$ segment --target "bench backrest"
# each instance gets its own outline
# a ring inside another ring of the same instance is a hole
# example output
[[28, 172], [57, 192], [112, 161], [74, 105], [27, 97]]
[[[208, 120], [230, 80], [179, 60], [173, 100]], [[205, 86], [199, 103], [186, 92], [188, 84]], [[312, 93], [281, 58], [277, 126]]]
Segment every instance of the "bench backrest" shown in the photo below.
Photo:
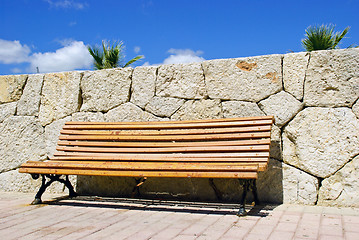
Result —
[[270, 135], [273, 119], [272, 115], [263, 117], [256, 117], [186, 121], [142, 122], [67, 122], [64, 126], [58, 142], [57, 151], [51, 160], [60, 161], [97, 161], [102, 162], [106, 161], [161, 162], [179, 162], [188, 163], [202, 162], [235, 163], [241, 162], [258, 164], [258, 172], [266, 169], [269, 157]]

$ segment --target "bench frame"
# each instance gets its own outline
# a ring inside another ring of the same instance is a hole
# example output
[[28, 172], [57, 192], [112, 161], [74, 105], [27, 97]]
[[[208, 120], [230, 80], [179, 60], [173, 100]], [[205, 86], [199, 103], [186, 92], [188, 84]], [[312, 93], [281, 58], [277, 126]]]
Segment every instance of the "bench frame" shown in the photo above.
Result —
[[[69, 180], [68, 176], [72, 174], [40, 173], [30, 172], [26, 170], [27, 164], [31, 164], [31, 160], [29, 162], [22, 165], [20, 172], [26, 173], [30, 173], [33, 179], [38, 179], [41, 175], [41, 185], [38, 191], [32, 204], [38, 204], [42, 203], [41, 197], [48, 187], [54, 182], [59, 182], [63, 184], [68, 188], [70, 198], [78, 196]], [[247, 213], [245, 209], [247, 195], [248, 191], [252, 192], [254, 198], [254, 202], [256, 205], [260, 204], [257, 193], [256, 178], [246, 178], [236, 177], [239, 181], [243, 188], [243, 192], [241, 197], [239, 210], [237, 214], [239, 216], [245, 216]], [[134, 186], [132, 193], [132, 197], [140, 195], [140, 186], [146, 181], [148, 176], [141, 176], [138, 178], [134, 175], [136, 183]], [[212, 188], [213, 189], [218, 200], [222, 200], [222, 195], [216, 186], [214, 182], [213, 178], [209, 177], [209, 183]], [[262, 117], [267, 120], [270, 119], [273, 125], [274, 120], [272, 116]], [[68, 130], [63, 130], [62, 133], [67, 133]], [[57, 149], [62, 149], [59, 145]], [[123, 123], [128, 125], [131, 123]], [[251, 118], [245, 118], [246, 120]], [[157, 124], [161, 124], [158, 121]], [[268, 148], [268, 154], [270, 153]], [[81, 173], [76, 175], [82, 175]], [[89, 173], [84, 175], [90, 175]], [[270, 136], [270, 129], [269, 134]]]

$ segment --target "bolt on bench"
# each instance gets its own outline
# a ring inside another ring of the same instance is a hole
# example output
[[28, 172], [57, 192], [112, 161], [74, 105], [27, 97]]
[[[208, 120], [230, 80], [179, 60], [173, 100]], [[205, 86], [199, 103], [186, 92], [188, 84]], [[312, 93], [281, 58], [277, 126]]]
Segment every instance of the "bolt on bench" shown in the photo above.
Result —
[[134, 192], [139, 191], [139, 187], [147, 178], [160, 177], [208, 178], [218, 198], [222, 198], [220, 192], [213, 182], [213, 178], [237, 178], [243, 186], [243, 192], [238, 215], [246, 215], [245, 206], [247, 191], [252, 190], [255, 203], [259, 203], [257, 195], [256, 184], [258, 172], [266, 169], [269, 157], [271, 127], [275, 119], [271, 116], [256, 117], [185, 121], [143, 122], [68, 122], [63, 126], [54, 157], [43, 162], [37, 161], [28, 161], [20, 166], [19, 173], [30, 173], [34, 179], [42, 177], [42, 184], [32, 204], [41, 203], [41, 196], [49, 185], [55, 181], [63, 183], [69, 190], [70, 198], [77, 195], [68, 179], [68, 175], [114, 176], [137, 177]]

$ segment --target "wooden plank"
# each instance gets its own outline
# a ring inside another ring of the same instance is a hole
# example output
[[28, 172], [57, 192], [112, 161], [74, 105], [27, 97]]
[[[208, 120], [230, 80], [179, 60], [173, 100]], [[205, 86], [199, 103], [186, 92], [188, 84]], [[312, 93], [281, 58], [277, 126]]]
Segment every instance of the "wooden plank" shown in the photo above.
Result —
[[77, 129], [89, 129], [96, 130], [94, 129], [101, 130], [110, 130], [133, 129], [180, 129], [203, 128], [210, 128], [233, 127], [257, 126], [262, 125], [272, 125], [273, 120], [269, 119], [262, 119], [264, 120], [259, 120], [231, 122], [215, 122], [193, 123], [187, 123], [165, 124], [161, 123], [155, 124], [122, 124], [124, 123], [114, 124], [103, 123], [101, 124], [82, 124], [74, 125], [68, 124], [63, 127], [64, 130]]
[[143, 136], [170, 135], [185, 135], [208, 134], [232, 133], [254, 132], [270, 131], [272, 126], [266, 125], [264, 126], [249, 127], [235, 128], [221, 128], [199, 129], [193, 129], [171, 130], [146, 130], [148, 131], [140, 130], [110, 130], [106, 131], [96, 130], [91, 131], [89, 130], [61, 130], [60, 133], [67, 135], [120, 135], [124, 136], [133, 135]]
[[218, 141], [196, 142], [177, 142], [173, 141], [169, 142], [109, 142], [87, 141], [58, 141], [58, 146], [83, 146], [104, 147], [125, 147], [134, 148], [159, 147], [163, 148], [168, 147], [190, 147], [213, 146], [238, 146], [257, 145], [270, 144], [270, 138], [265, 138], [267, 139], [251, 140]]
[[[172, 124], [193, 123], [202, 123], [223, 122], [235, 122], [239, 121], [258, 120], [274, 120], [274, 116], [257, 116], [255, 117], [250, 117], [232, 118], [212, 119], [191, 120], [173, 121], [156, 121], [136, 122], [107, 122], [104, 124], [115, 125], [120, 125], [118, 124], [125, 125], [131, 125], [138, 124], [136, 125], [151, 124]], [[69, 125], [81, 125], [79, 124], [88, 125], [102, 125], [105, 123], [103, 122], [88, 122], [74, 121], [70, 121], [72, 122], [67, 122], [64, 124]]]
[[56, 149], [57, 151], [80, 152], [87, 152], [110, 153], [175, 153], [198, 152], [230, 152], [253, 151], [269, 151], [269, 145], [256, 145], [252, 146], [216, 146], [194, 147], [185, 147], [151, 148], [121, 148], [105, 147], [107, 148], [101, 147], [71, 147], [57, 146]]
[[227, 158], [248, 157], [269, 157], [269, 152], [245, 152], [223, 153], [191, 153], [181, 154], [183, 153], [167, 154], [163, 153], [161, 154], [151, 153], [153, 154], [127, 153], [120, 154], [114, 153], [92, 153], [70, 152], [55, 152], [53, 156], [68, 156], [91, 157], [102, 157], [107, 158], [111, 161], [114, 157], [120, 160], [132, 160], [159, 159], [157, 160], [166, 159], [183, 159], [187, 158], [191, 159], [202, 158]]
[[61, 140], [95, 140], [93, 141], [100, 140], [104, 140], [111, 141], [115, 140], [130, 141], [189, 141], [204, 140], [237, 139], [245, 139], [262, 138], [266, 138], [270, 137], [270, 132], [258, 132], [256, 133], [249, 133], [227, 134], [219, 134], [197, 135], [178, 135], [148, 136], [116, 136], [108, 135], [102, 136], [104, 135], [62, 135], [58, 138]]
[[164, 159], [152, 158], [140, 158], [136, 159], [132, 158], [117, 157], [99, 156], [56, 156], [49, 159], [55, 161], [137, 161], [144, 162], [148, 161], [169, 162], [181, 162], [179, 161], [186, 162], [267, 162], [269, 157], [239, 157], [223, 158], [225, 157], [217, 158], [212, 157], [210, 158], [188, 158], [184, 157], [178, 158], [168, 158]]
[[187, 171], [189, 172], [181, 171], [164, 172], [156, 171], [132, 171], [100, 170], [93, 170], [71, 169], [55, 169], [33, 168], [29, 168], [21, 167], [19, 170], [20, 173], [26, 173], [49, 174], [72, 175], [78, 175], [101, 176], [110, 176], [133, 177], [166, 177], [205, 178], [232, 178], [253, 179], [257, 179], [257, 171], [249, 172], [195, 172]]
[[258, 165], [253, 163], [243, 163], [221, 164], [199, 163], [165, 163], [167, 164], [152, 162], [145, 163], [125, 162], [116, 162], [118, 163], [110, 162], [95, 163], [73, 162], [63, 162], [49, 161], [45, 162], [35, 161], [26, 163], [21, 167], [30, 168], [56, 168], [79, 169], [102, 170], [115, 170], [134, 171], [138, 170], [145, 171], [222, 171], [232, 172], [251, 171], [258, 171]]

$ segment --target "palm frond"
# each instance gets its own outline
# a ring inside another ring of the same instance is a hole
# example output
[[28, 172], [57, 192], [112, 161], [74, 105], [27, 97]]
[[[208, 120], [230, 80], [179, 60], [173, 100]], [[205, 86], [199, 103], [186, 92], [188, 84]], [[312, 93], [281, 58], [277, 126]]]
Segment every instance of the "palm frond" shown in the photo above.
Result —
[[322, 50], [335, 49], [341, 40], [342, 40], [349, 30], [349, 27], [348, 27], [342, 31], [344, 32], [339, 32], [335, 34], [333, 33], [334, 31], [335, 25], [330, 24], [328, 25], [314, 26], [310, 26], [304, 31], [306, 32], [305, 36], [306, 38], [302, 40], [302, 46], [308, 51]]
[[102, 47], [94, 46], [95, 47], [88, 46], [88, 50], [90, 54], [94, 59], [94, 68], [97, 69], [104, 69], [111, 68], [126, 67], [131, 64], [140, 59], [144, 57], [142, 56], [138, 56], [132, 59], [123, 66], [123, 64], [122, 63], [125, 57], [124, 54], [124, 47], [123, 42], [119, 41], [116, 41], [112, 43], [112, 44], [108, 41], [103, 40], [101, 46]]
[[124, 67], [126, 67], [139, 60], [145, 57], [142, 55], [138, 55], [140, 56], [137, 56], [132, 59], [125, 64]]

